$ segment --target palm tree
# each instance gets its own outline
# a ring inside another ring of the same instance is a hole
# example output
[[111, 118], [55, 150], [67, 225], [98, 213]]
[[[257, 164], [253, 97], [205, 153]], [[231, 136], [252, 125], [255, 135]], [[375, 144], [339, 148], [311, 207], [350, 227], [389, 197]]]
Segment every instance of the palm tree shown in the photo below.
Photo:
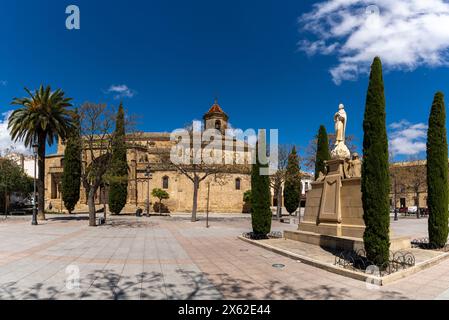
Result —
[[45, 87], [41, 86], [33, 94], [29, 89], [25, 88], [25, 90], [30, 97], [18, 98], [14, 98], [11, 104], [23, 106], [12, 113], [9, 119], [8, 126], [13, 141], [22, 141], [27, 147], [31, 147], [36, 142], [38, 146], [38, 179], [37, 183], [38, 199], [38, 218], [42, 220], [45, 219], [45, 164], [46, 144], [52, 145], [58, 137], [64, 140], [67, 136], [69, 131], [74, 127], [73, 118], [73, 111], [67, 108], [73, 105], [69, 102], [73, 99], [65, 97], [65, 93], [59, 89], [53, 92], [50, 86]]

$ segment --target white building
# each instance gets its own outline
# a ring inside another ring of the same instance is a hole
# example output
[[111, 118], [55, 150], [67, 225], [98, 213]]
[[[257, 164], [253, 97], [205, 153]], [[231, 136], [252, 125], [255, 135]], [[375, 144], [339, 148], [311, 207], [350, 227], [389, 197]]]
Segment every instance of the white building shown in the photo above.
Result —
[[[17, 153], [11, 153], [7, 155], [6, 154], [5, 158], [12, 160], [20, 166], [28, 176], [33, 177], [34, 177], [34, 172], [35, 166], [34, 161], [34, 157]], [[38, 169], [36, 165], [36, 177], [38, 174]]]
[[[312, 189], [312, 183], [314, 180], [314, 175], [307, 172], [301, 171], [301, 179], [302, 189], [300, 206], [303, 208], [305, 207], [306, 197], [307, 192]], [[272, 206], [277, 206], [277, 197], [273, 188], [269, 188], [272, 196], [271, 202]], [[284, 201], [283, 196], [283, 191], [282, 194], [282, 205]], [[282, 190], [284, 187], [284, 185], [282, 185]]]

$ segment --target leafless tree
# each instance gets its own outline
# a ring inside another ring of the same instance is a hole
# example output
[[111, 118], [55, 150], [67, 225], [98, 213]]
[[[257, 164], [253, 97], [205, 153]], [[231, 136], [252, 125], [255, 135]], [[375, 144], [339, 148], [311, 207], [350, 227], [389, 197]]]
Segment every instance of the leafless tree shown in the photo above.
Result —
[[[420, 207], [419, 199], [421, 194], [427, 192], [427, 181], [425, 161], [415, 157], [411, 157], [405, 162], [391, 163], [390, 166], [391, 188], [393, 196], [394, 207], [396, 210], [398, 194], [409, 193], [414, 193], [414, 206]], [[390, 159], [394, 159], [391, 155]]]
[[0, 157], [5, 157], [16, 154], [18, 153], [15, 147], [16, 146], [10, 146], [10, 147], [2, 149], [0, 149]]
[[[317, 138], [312, 139], [305, 150], [305, 154], [303, 159], [303, 163], [304, 167], [311, 171], [311, 172], [315, 170], [315, 166], [317, 146]], [[354, 135], [348, 135], [345, 139], [345, 143], [352, 154], [357, 151], [357, 147], [355, 143], [356, 139]], [[335, 138], [335, 134], [328, 134], [329, 140], [329, 152], [334, 148]]]
[[[188, 134], [189, 141], [186, 146], [186, 141], [179, 140], [176, 145], [180, 146], [182, 142], [183, 157], [184, 161], [181, 163], [177, 163], [176, 161], [172, 161], [170, 152], [160, 152], [160, 164], [164, 170], [176, 170], [185, 176], [193, 184], [192, 215], [191, 222], [197, 222], [198, 198], [198, 191], [201, 183], [208, 177], [213, 176], [216, 182], [223, 183], [230, 173], [237, 173], [244, 172], [249, 173], [248, 166], [232, 165], [224, 164], [224, 161], [220, 163], [215, 162], [211, 163], [205, 159], [205, 152], [215, 152], [215, 150], [205, 149], [209, 145], [203, 142], [199, 145], [194, 144], [195, 139], [202, 140], [203, 130], [196, 131], [190, 126], [186, 126], [184, 132]], [[225, 158], [225, 150], [222, 149], [222, 157]]]
[[425, 161], [421, 160], [416, 157], [411, 157], [409, 160], [409, 165], [405, 167], [405, 174], [406, 178], [405, 180], [407, 184], [409, 189], [414, 193], [415, 202], [415, 206], [420, 207], [420, 194], [427, 192], [427, 175]]
[[[83, 148], [82, 183], [86, 193], [87, 202], [89, 209], [89, 226], [96, 226], [96, 218], [95, 197], [99, 188], [107, 182], [107, 174], [111, 157], [113, 134], [115, 124], [116, 112], [114, 107], [103, 104], [98, 104], [86, 102], [78, 109], [80, 119], [81, 133]], [[125, 119], [125, 126], [129, 137], [134, 137], [138, 136], [138, 131], [133, 132], [135, 124], [133, 117], [127, 115]], [[106, 215], [106, 207], [105, 209], [105, 217]]]
[[85, 190], [89, 209], [89, 226], [96, 226], [96, 218], [95, 197], [98, 190], [104, 181], [104, 176], [107, 172], [108, 164], [111, 158], [112, 134], [114, 119], [114, 114], [110, 108], [105, 104], [84, 103], [78, 110], [80, 118], [81, 134], [83, 141], [83, 152], [82, 183]]
[[[293, 147], [292, 145], [279, 145], [278, 152], [278, 166], [277, 170], [274, 174], [270, 176], [270, 186], [273, 190], [277, 200], [277, 206], [276, 215], [278, 220], [280, 220], [282, 216], [282, 199], [283, 185], [285, 181], [285, 177], [288, 161], [289, 155]], [[296, 150], [299, 150], [298, 146]]]

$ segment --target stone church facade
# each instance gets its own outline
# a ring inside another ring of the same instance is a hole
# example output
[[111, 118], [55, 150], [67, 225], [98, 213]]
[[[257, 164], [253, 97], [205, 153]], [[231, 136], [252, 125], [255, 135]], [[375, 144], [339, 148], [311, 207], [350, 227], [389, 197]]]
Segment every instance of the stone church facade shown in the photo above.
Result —
[[[171, 212], [191, 212], [193, 201], [193, 184], [191, 180], [177, 169], [161, 165], [162, 153], [169, 153], [174, 144], [170, 139], [170, 133], [142, 133], [135, 135], [132, 139], [133, 143], [128, 147], [127, 156], [129, 168], [128, 195], [127, 204], [122, 212], [133, 213], [139, 208], [145, 211], [147, 207], [148, 191], [150, 195], [150, 203], [154, 204], [158, 200], [151, 196], [151, 191], [155, 188], [163, 189], [169, 193], [170, 199], [164, 201]], [[250, 176], [250, 157], [251, 153], [247, 145], [238, 155], [244, 158], [244, 165], [235, 170], [229, 169], [219, 180], [213, 174], [200, 183], [198, 199], [198, 212], [206, 211], [209, 193], [209, 208], [211, 212], [236, 213], [241, 213], [243, 208], [243, 198], [244, 192], [251, 189]], [[59, 142], [57, 153], [46, 157], [45, 191], [46, 205], [47, 210], [60, 212], [63, 207], [61, 192], [61, 179], [63, 170], [64, 152], [65, 146]], [[222, 132], [227, 128], [229, 118], [216, 101], [203, 118], [205, 129], [216, 129]], [[107, 201], [107, 187], [102, 187], [97, 193], [96, 199], [97, 209], [101, 209]], [[81, 197], [75, 211], [82, 212], [87, 212], [87, 198], [84, 190], [81, 186]], [[88, 165], [87, 152], [83, 151], [83, 158], [84, 165]], [[151, 174], [149, 179], [147, 172], [149, 166]]]
[[392, 208], [406, 208], [414, 206], [421, 208], [427, 208], [427, 187], [426, 164], [426, 160], [419, 160], [417, 161], [398, 162], [390, 165], [390, 182], [391, 186], [390, 193], [390, 204]]

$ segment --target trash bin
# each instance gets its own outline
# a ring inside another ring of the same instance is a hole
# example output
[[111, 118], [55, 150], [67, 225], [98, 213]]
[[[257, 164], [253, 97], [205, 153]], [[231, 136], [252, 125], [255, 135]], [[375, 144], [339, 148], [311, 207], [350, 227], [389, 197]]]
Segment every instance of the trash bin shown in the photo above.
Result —
[[143, 212], [144, 211], [140, 208], [139, 207], [136, 211], [136, 217], [141, 217]]

